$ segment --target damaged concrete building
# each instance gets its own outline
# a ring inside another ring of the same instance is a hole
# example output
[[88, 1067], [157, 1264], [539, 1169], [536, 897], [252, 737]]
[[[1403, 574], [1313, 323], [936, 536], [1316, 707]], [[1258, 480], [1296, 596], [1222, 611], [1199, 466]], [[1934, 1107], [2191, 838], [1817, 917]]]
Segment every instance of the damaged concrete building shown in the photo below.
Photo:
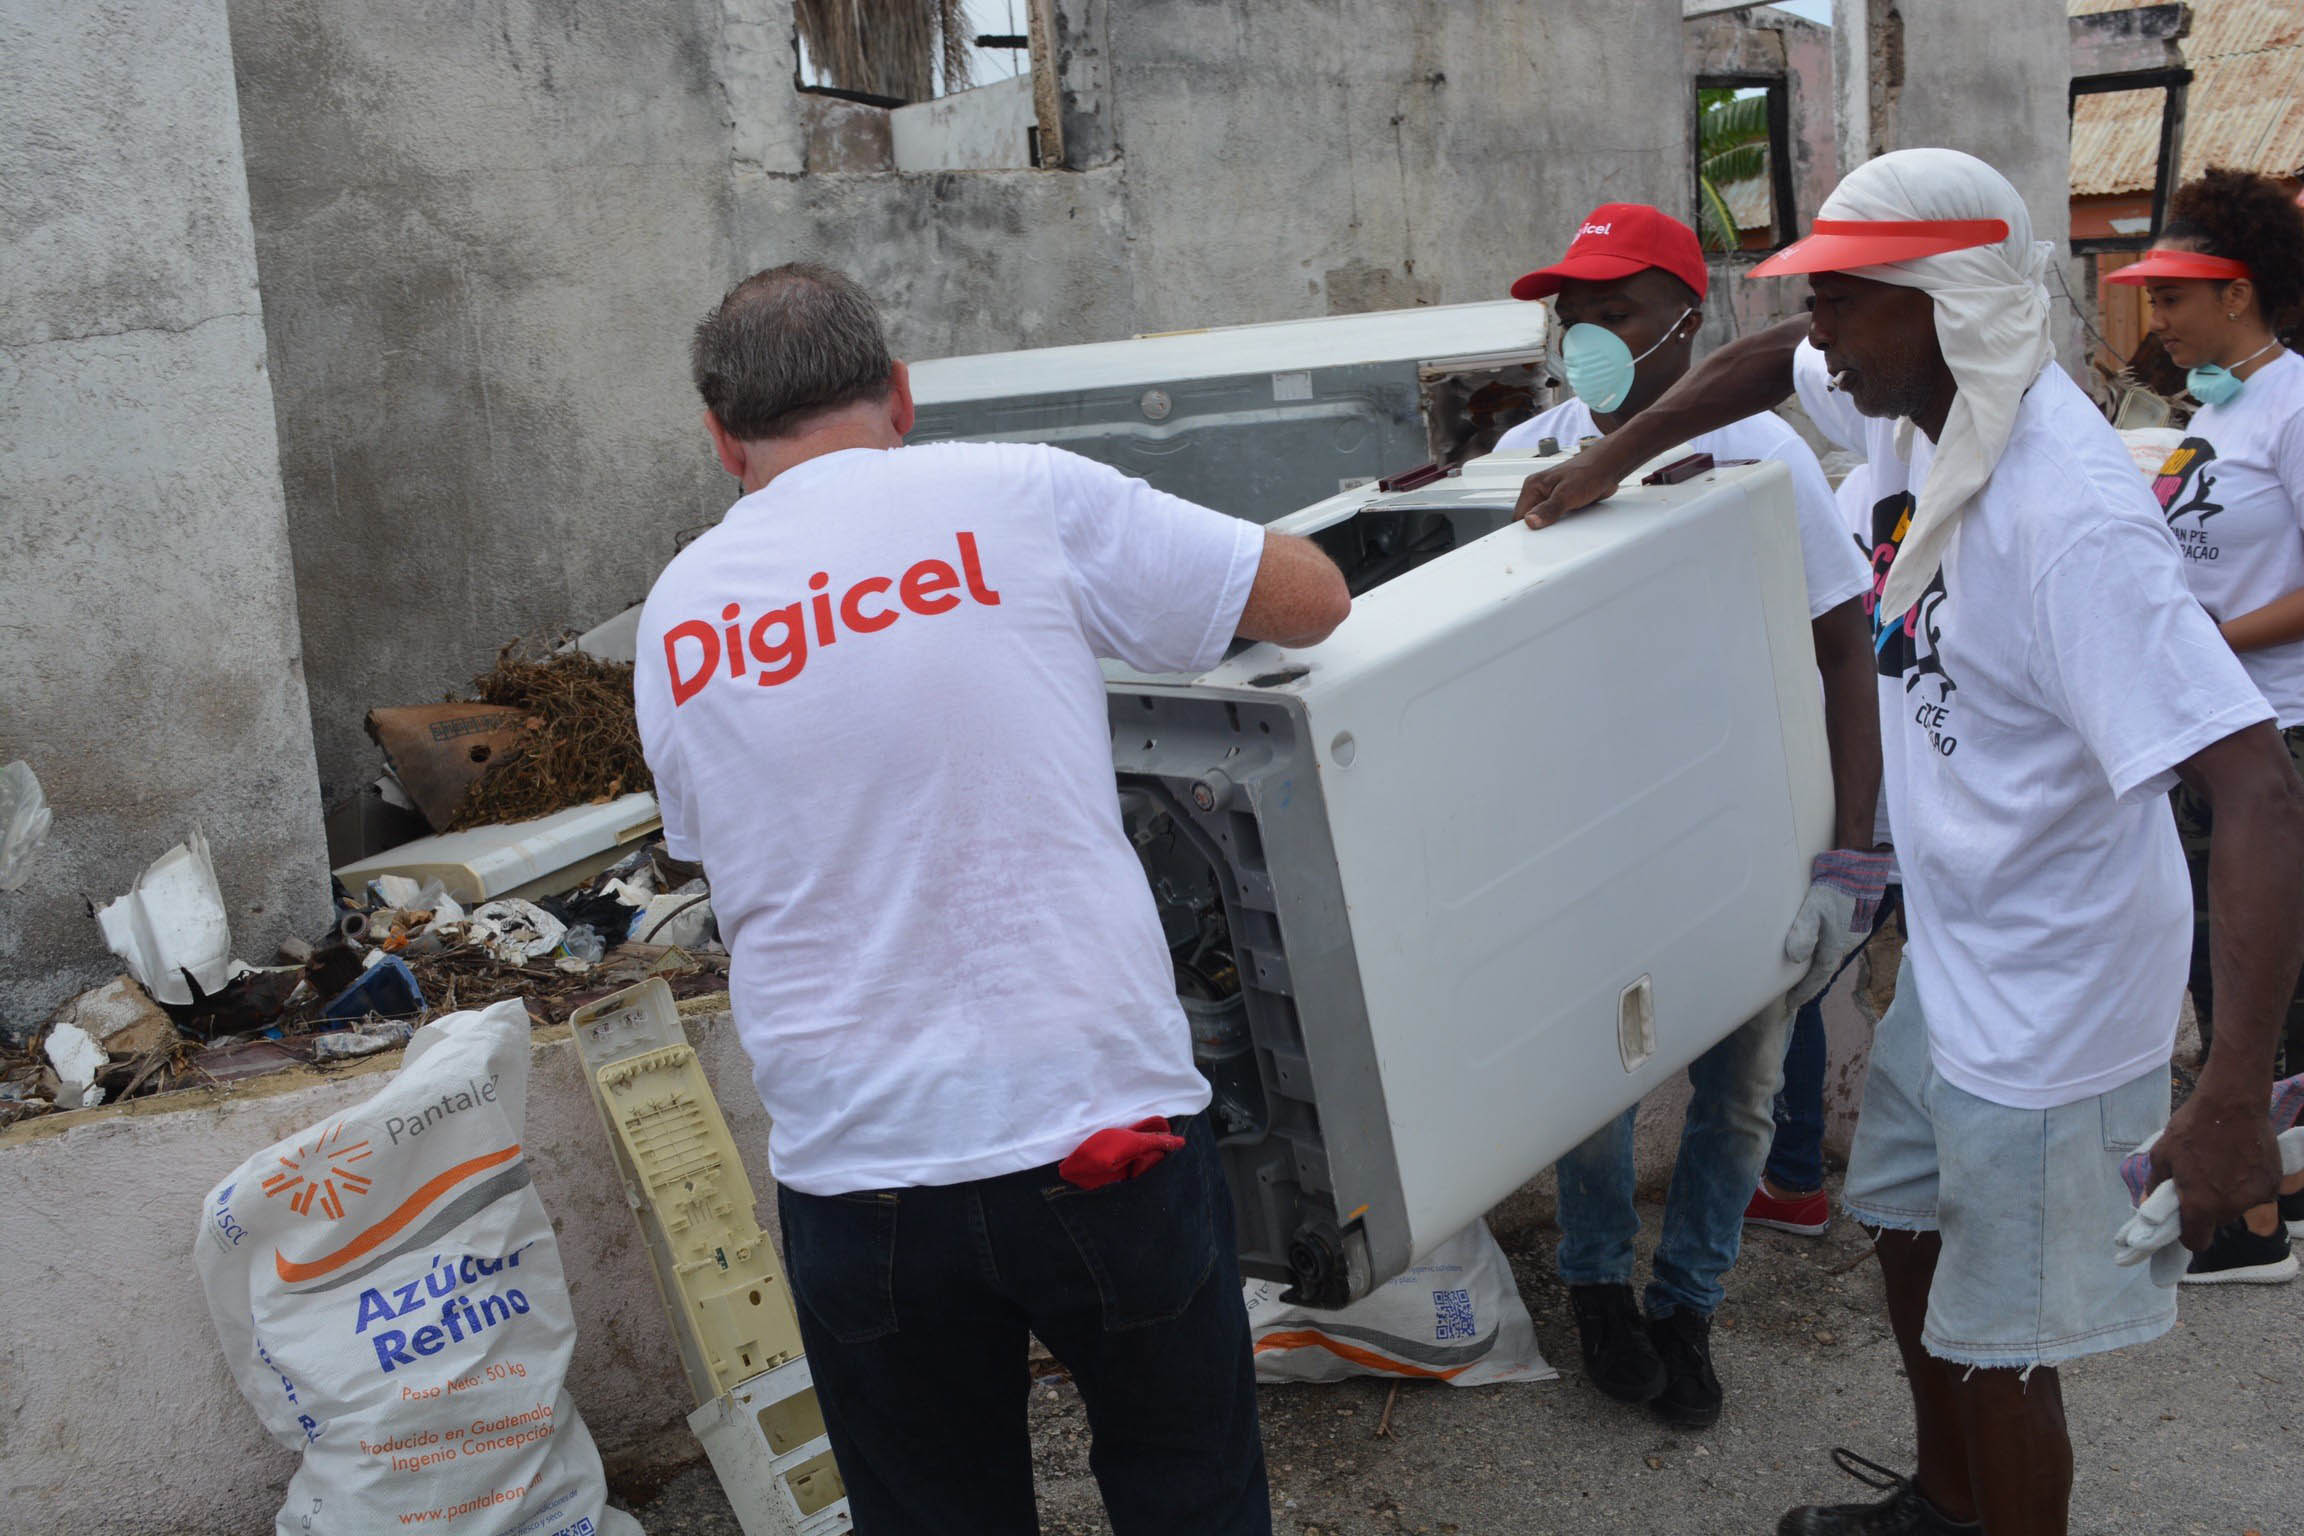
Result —
[[[1690, 205], [1696, 114], [1655, 108], [1711, 84], [1780, 98], [1760, 239], [1720, 259], [1725, 272], [1796, 231], [1846, 163], [1897, 143], [1942, 142], [1993, 154], [2035, 197], [2043, 235], [2063, 228], [2064, 13], [2050, 2], [1841, 0], [1830, 29], [1763, 7], [1663, 0], [1605, 7], [1356, 0], [1250, 5], [1034, 0], [1027, 65], [1010, 81], [902, 106], [806, 84], [789, 0], [700, 0], [642, 9], [569, 0], [515, 0], [484, 15], [300, 0], [152, 0], [86, 14], [17, 0], [0, 10], [10, 60], [11, 284], [7, 458], [20, 659], [0, 743], [44, 776], [59, 824], [33, 883], [0, 911], [0, 1013], [22, 1027], [107, 969], [80, 911], [197, 823], [211, 834], [234, 921], [255, 949], [326, 916], [319, 815], [374, 777], [363, 712], [459, 686], [509, 637], [602, 618], [642, 593], [678, 531], [716, 518], [726, 497], [695, 430], [681, 350], [686, 325], [734, 274], [801, 255], [848, 266], [882, 296], [898, 348], [915, 357], [1088, 340], [1170, 328], [1490, 298], [1556, 239], [1561, 220], [1605, 198]], [[1726, 283], [1710, 339], [1774, 317], [1787, 293]]]
[[[1271, 5], [1035, 0], [1029, 65], [1012, 81], [905, 106], [804, 84], [789, 0], [698, 0], [642, 9], [577, 0], [514, 0], [483, 13], [302, 0], [149, 0], [89, 13], [13, 0], [0, 13], [8, 47], [11, 237], [6, 441], [18, 682], [0, 714], [0, 747], [43, 775], [58, 822], [31, 884], [0, 909], [0, 1013], [22, 1028], [109, 969], [82, 911], [197, 823], [211, 837], [236, 930], [254, 950], [326, 918], [320, 814], [374, 778], [366, 709], [435, 698], [471, 677], [508, 637], [598, 621], [642, 594], [680, 530], [712, 521], [726, 504], [685, 387], [685, 329], [733, 275], [800, 256], [847, 266], [883, 298], [898, 348], [915, 357], [1099, 339], [1170, 328], [1493, 298], [1597, 200], [1691, 204], [1694, 120], [1692, 88], [1720, 76], [1786, 97], [1771, 240], [1794, 232], [1848, 160], [1899, 142], [1947, 142], [1994, 154], [2030, 188], [2046, 235], [2062, 224], [2065, 17], [2059, 5], [1842, 3], [1831, 31], [1765, 9], [1686, 0], [1575, 8], [1490, 0], [1295, 0]], [[1771, 315], [1784, 297], [1728, 285], [1713, 333]]]
[[[601, 621], [642, 595], [683, 531], [715, 521], [730, 500], [687, 386], [687, 329], [735, 276], [800, 257], [849, 268], [881, 298], [898, 352], [918, 358], [1123, 337], [1141, 332], [1489, 299], [1558, 248], [1593, 203], [1636, 199], [1695, 214], [1705, 90], [1768, 100], [1768, 170], [1741, 198], [1722, 280], [1797, 233], [1846, 166], [1899, 143], [1948, 143], [1994, 158], [2027, 190], [2043, 237], [2063, 236], [2069, 55], [2064, 0], [1839, 0], [1830, 27], [1768, 8], [1679, 0], [1574, 5], [1512, 0], [1018, 0], [1032, 25], [1015, 79], [906, 102], [808, 73], [791, 0], [504, 0], [492, 6], [375, 6], [348, 0], [118, 0], [100, 9], [0, 0], [0, 195], [10, 278], [0, 309], [0, 551], [11, 685], [0, 693], [0, 759], [33, 766], [56, 814], [25, 888], [0, 895], [0, 1023], [21, 1032], [119, 969], [86, 913], [195, 827], [209, 838], [238, 947], [253, 958], [330, 920], [325, 814], [377, 777], [366, 711], [437, 699], [479, 672], [507, 639]], [[43, 1395], [0, 1502], [58, 1531], [184, 1529], [189, 1511], [261, 1519], [280, 1460], [242, 1413], [184, 1296], [175, 1216], [107, 1234], [99, 1257], [114, 1286], [52, 1298], [43, 1352], [5, 1357]], [[85, 1188], [132, 1180], [149, 1209], [185, 1212], [234, 1147], [357, 1095], [349, 1080], [306, 1081], [215, 1115], [122, 1115], [111, 1134], [8, 1144], [0, 1243], [28, 1285]], [[603, 1448], [627, 1465], [671, 1458], [669, 1369], [643, 1269], [626, 1249], [578, 1300], [585, 1330], [615, 1346], [584, 1391]], [[130, 1460], [104, 1383], [135, 1369], [163, 1387], [177, 1421], [218, 1427], [102, 1489], [74, 1480], [92, 1453]], [[609, 1253], [629, 1215], [578, 1174], [599, 1151], [567, 1076], [537, 1135], [566, 1165], [552, 1196]], [[1721, 281], [1708, 341], [1787, 313], [1797, 287]], [[121, 1311], [187, 1320], [173, 1352], [132, 1354], [106, 1322]], [[722, 1029], [711, 1058], [743, 1095], [740, 1059]], [[101, 1370], [69, 1369], [62, 1350], [105, 1339]]]

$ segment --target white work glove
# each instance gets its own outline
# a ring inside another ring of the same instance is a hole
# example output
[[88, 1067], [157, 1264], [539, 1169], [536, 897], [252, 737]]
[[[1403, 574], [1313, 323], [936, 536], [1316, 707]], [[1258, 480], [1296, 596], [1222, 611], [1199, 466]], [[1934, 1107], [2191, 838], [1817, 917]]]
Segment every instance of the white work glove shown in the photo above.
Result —
[[[2164, 1288], [2175, 1288], [2188, 1271], [2193, 1254], [2180, 1243], [2179, 1197], [2176, 1182], [2169, 1178], [2143, 1196], [2135, 1213], [2124, 1224], [2115, 1238], [2115, 1259], [2119, 1265], [2130, 1266], [2150, 1261], [2152, 1282]], [[2278, 1135], [2283, 1179], [2304, 1171], [2304, 1126], [2296, 1126]], [[2150, 1178], [2149, 1155], [2160, 1136], [2156, 1132], [2123, 1161], [2123, 1172], [2133, 1191]]]
[[1823, 991], [1853, 951], [1869, 939], [1876, 910], [1895, 866], [1894, 852], [1839, 849], [1818, 855], [1812, 863], [1812, 884], [1787, 935], [1783, 949], [1787, 960], [1808, 965], [1807, 973], [1787, 993], [1788, 1004], [1797, 1010]]

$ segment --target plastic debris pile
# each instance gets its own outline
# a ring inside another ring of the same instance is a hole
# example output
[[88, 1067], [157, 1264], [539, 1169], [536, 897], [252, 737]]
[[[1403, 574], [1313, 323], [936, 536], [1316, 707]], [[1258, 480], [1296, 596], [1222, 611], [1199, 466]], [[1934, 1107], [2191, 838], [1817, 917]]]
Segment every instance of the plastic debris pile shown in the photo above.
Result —
[[434, 1016], [525, 997], [534, 1023], [561, 1023], [586, 1003], [657, 975], [682, 999], [724, 990], [728, 958], [717, 937], [706, 883], [653, 840], [561, 895], [492, 899], [468, 910], [437, 883], [386, 875], [355, 895], [337, 885], [335, 926], [310, 941], [290, 940], [266, 967], [235, 959], [206, 841], [196, 833], [150, 865], [131, 890], [97, 911], [97, 922], [128, 971], [66, 1004], [27, 1039], [0, 1042], [0, 1126], [47, 1113], [253, 1077], [299, 1064], [335, 1064], [393, 1049]]

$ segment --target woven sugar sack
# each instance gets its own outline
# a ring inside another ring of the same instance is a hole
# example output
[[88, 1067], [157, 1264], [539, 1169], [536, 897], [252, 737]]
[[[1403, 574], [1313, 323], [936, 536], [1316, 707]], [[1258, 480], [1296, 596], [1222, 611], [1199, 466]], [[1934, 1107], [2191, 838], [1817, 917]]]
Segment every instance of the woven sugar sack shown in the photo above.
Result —
[[1399, 1276], [1343, 1309], [1327, 1310], [1291, 1306], [1278, 1301], [1281, 1285], [1256, 1280], [1245, 1285], [1256, 1377], [1260, 1382], [1331, 1381], [1359, 1375], [1446, 1381], [1459, 1387], [1553, 1379], [1557, 1375], [1540, 1354], [1532, 1322], [1505, 1255], [1483, 1221], [1476, 1221]]
[[600, 1457], [562, 1384], [576, 1336], [560, 1255], [522, 1149], [531, 1024], [518, 1000], [442, 1018], [412, 1036], [402, 1070], [368, 1101], [254, 1154], [211, 1192], [199, 1217], [196, 1262], [214, 1324], [239, 1387], [271, 1433], [303, 1457], [276, 1522], [276, 1536], [371, 1536], [387, 1530], [436, 1527], [463, 1536], [641, 1536], [636, 1521], [607, 1507]]

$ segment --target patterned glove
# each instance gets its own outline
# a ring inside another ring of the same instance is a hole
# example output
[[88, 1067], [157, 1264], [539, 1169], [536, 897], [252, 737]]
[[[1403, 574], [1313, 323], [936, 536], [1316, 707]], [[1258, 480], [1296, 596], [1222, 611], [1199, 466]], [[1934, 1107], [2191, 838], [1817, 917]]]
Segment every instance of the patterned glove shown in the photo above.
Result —
[[[2138, 1209], [2115, 1236], [2115, 1261], [2123, 1266], [2150, 1262], [2153, 1282], [2165, 1288], [2174, 1288], [2188, 1270], [2191, 1254], [2179, 1244], [2180, 1224], [2178, 1191], [2172, 1179], [2152, 1188], [2150, 1153], [2160, 1136], [2156, 1131], [2123, 1160], [2120, 1172]], [[2304, 1171], [2304, 1116], [2304, 1073], [2274, 1083], [2269, 1112], [2281, 1153], [2283, 1178]]]
[[[2172, 1179], [2144, 1193], [2150, 1174], [2149, 1154], [2160, 1137], [2156, 1132], [2124, 1160], [2122, 1174], [2139, 1206], [2115, 1237], [2115, 1262], [2127, 1266], [2149, 1262], [2154, 1283], [2164, 1288], [2174, 1288], [2188, 1271], [2192, 1255], [2179, 1241], [2181, 1225], [2178, 1188]], [[2283, 1178], [2304, 1171], [2304, 1127], [2294, 1127], [2278, 1134]]]
[[1895, 868], [1894, 852], [1840, 849], [1818, 855], [1812, 865], [1812, 885], [1785, 940], [1784, 953], [1789, 961], [1808, 964], [1808, 971], [1787, 995], [1791, 1006], [1798, 1009], [1823, 991], [1853, 951], [1867, 940], [1886, 885]]

